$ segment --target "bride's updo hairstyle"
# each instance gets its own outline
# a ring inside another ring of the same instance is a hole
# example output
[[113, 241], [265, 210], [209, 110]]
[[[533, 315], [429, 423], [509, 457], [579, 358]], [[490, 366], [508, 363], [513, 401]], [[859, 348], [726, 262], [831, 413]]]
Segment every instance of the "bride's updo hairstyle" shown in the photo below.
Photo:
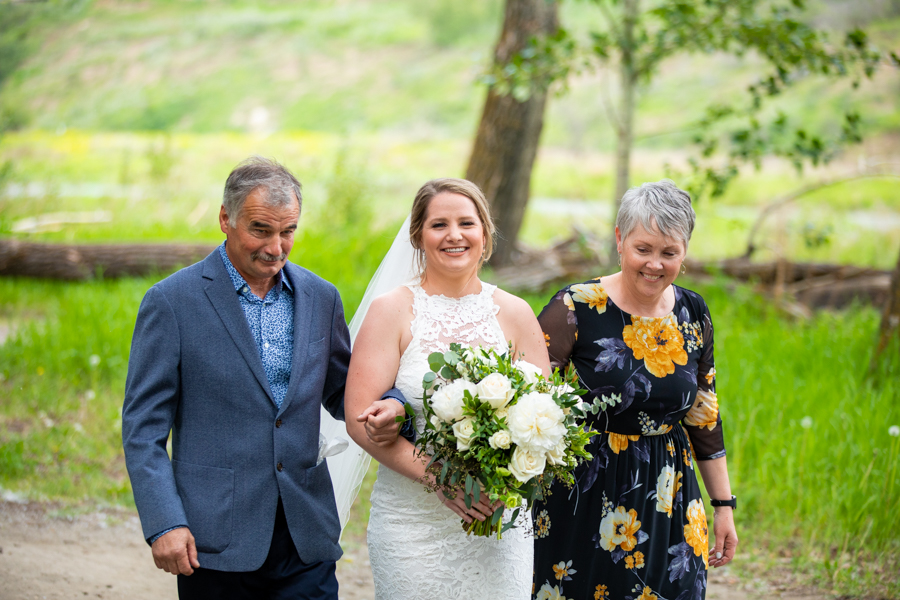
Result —
[[421, 278], [425, 270], [426, 257], [422, 243], [422, 235], [430, 201], [436, 196], [442, 193], [453, 193], [462, 195], [472, 200], [474, 204], [484, 230], [485, 238], [484, 250], [479, 265], [479, 269], [492, 255], [495, 227], [491, 217], [488, 203], [481, 189], [475, 184], [465, 179], [451, 178], [438, 178], [425, 183], [419, 190], [415, 198], [410, 215], [410, 242], [416, 252], [417, 275]]

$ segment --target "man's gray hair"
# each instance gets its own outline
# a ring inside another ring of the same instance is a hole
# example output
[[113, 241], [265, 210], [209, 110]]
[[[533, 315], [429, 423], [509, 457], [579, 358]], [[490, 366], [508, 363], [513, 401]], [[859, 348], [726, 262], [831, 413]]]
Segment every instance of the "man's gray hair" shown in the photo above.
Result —
[[622, 240], [626, 239], [639, 222], [648, 233], [656, 230], [666, 237], [682, 239], [686, 250], [695, 224], [696, 215], [691, 205], [690, 195], [676, 186], [673, 181], [665, 179], [658, 182], [651, 182], [629, 189], [623, 196], [617, 216], [616, 221]]
[[246, 198], [257, 188], [264, 188], [263, 200], [268, 206], [278, 207], [288, 206], [296, 200], [298, 208], [302, 208], [301, 184], [287, 168], [273, 160], [258, 156], [251, 156], [233, 169], [226, 181], [222, 204], [228, 217], [230, 226], [235, 227], [237, 219], [240, 215]]

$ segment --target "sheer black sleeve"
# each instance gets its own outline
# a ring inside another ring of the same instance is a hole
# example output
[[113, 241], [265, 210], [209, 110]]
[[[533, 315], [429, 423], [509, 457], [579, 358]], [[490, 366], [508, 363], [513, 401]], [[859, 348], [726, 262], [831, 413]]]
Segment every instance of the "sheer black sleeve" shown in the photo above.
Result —
[[702, 348], [698, 364], [698, 393], [693, 405], [683, 420], [694, 450], [696, 460], [710, 460], [726, 456], [721, 420], [716, 392], [715, 378], [716, 374], [714, 356], [714, 332], [711, 318], [707, 306], [703, 303], [699, 327], [702, 337]]
[[567, 289], [563, 289], [554, 296], [541, 312], [538, 318], [546, 340], [552, 368], [559, 368], [562, 372], [568, 365], [577, 336], [577, 322], [572, 301]]

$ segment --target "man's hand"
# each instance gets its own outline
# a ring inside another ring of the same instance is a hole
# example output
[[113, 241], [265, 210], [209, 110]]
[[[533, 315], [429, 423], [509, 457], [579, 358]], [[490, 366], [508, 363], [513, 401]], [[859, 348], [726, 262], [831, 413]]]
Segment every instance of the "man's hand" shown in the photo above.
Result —
[[392, 398], [386, 398], [374, 402], [356, 418], [358, 422], [364, 422], [367, 436], [370, 442], [377, 446], [386, 447], [394, 443], [398, 437], [400, 428], [406, 417], [406, 413], [403, 404]]
[[200, 566], [194, 538], [187, 526], [173, 530], [160, 537], [152, 544], [151, 549], [155, 563], [158, 568], [174, 575], [190, 575]]

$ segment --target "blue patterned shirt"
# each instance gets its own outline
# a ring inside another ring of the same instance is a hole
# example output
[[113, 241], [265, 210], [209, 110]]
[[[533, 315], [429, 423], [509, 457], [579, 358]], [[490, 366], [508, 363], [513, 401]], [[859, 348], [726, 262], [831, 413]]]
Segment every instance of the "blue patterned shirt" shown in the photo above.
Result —
[[219, 252], [236, 291], [239, 296], [240, 303], [255, 341], [275, 403], [280, 409], [287, 391], [292, 367], [294, 321], [294, 298], [291, 286], [282, 269], [277, 273], [277, 282], [262, 300], [254, 294], [247, 283], [230, 261], [223, 242], [219, 247]]

